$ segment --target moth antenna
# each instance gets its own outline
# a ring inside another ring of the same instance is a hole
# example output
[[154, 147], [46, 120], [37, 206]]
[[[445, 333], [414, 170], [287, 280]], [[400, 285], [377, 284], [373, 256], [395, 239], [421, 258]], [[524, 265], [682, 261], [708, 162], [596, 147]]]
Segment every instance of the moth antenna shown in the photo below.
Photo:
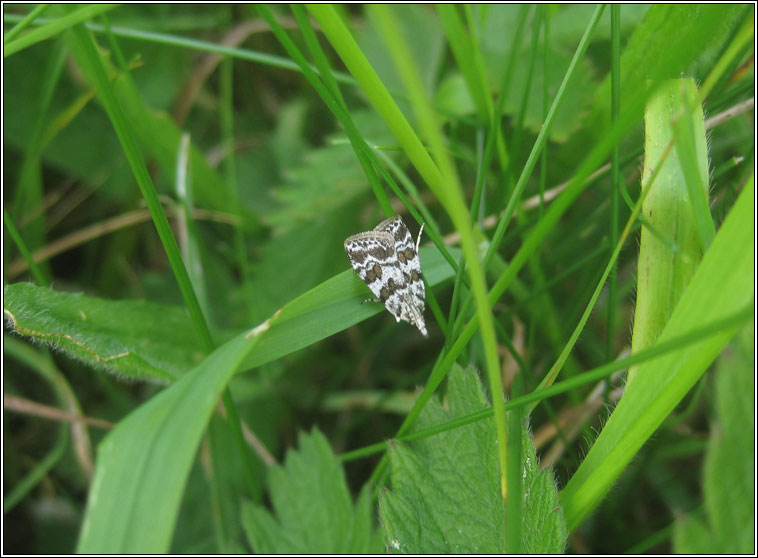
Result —
[[415, 248], [416, 254], [418, 254], [419, 244], [420, 246], [420, 241], [425, 224], [426, 223], [422, 223], [418, 234]]

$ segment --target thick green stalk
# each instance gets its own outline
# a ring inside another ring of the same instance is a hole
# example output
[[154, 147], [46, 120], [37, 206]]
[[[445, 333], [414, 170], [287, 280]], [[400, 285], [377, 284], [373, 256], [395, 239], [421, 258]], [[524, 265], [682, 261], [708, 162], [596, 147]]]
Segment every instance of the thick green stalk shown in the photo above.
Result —
[[[632, 340], [632, 352], [638, 351], [654, 344], [695, 271], [703, 253], [698, 237], [697, 228], [680, 156], [680, 149], [669, 152], [643, 203], [643, 216], [653, 229], [671, 244], [663, 242], [646, 227], [641, 230], [637, 277], [637, 293]], [[697, 97], [697, 87], [692, 79], [667, 81], [650, 100], [645, 111], [645, 154], [643, 177], [648, 177], [674, 139], [674, 119], [688, 118], [697, 130], [698, 167], [696, 171], [707, 186], [707, 156], [703, 113], [701, 108], [690, 114], [689, 105]], [[638, 370], [634, 368], [629, 371], [627, 382], [632, 382]], [[672, 251], [670, 245], [676, 246], [676, 250]]]

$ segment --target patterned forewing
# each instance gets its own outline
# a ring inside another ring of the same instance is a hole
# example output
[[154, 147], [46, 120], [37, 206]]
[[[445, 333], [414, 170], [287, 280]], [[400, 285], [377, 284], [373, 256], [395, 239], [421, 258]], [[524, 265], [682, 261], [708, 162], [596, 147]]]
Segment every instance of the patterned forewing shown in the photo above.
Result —
[[409, 230], [400, 217], [396, 216], [381, 222], [374, 230], [386, 232], [390, 233], [394, 239], [396, 256], [405, 281], [409, 285], [409, 289], [412, 295], [421, 301], [425, 301], [425, 291], [420, 264], [420, 260], [416, 252], [414, 240]]
[[385, 231], [374, 230], [349, 237], [344, 244], [348, 257], [353, 268], [359, 276], [368, 286], [381, 303], [385, 305], [395, 317], [399, 317], [399, 305], [395, 304], [394, 294], [405, 288], [405, 282], [395, 254], [395, 244], [393, 236]]

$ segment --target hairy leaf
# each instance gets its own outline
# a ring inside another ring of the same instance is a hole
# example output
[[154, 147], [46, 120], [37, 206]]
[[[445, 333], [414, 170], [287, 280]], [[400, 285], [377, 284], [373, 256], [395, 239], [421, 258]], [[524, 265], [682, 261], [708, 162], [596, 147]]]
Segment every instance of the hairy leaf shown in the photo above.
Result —
[[113, 301], [71, 293], [61, 292], [27, 283], [6, 285], [4, 292], [4, 316], [16, 333], [47, 344], [96, 368], [104, 369], [127, 377], [144, 380], [165, 382], [177, 379], [202, 359], [196, 332], [186, 312], [180, 308], [143, 301]]
[[[380, 511], [387, 547], [395, 553], [503, 553], [505, 549], [505, 514], [501, 497], [494, 423], [492, 418], [408, 444], [394, 442], [390, 448], [392, 489], [380, 496]], [[528, 553], [560, 553], [565, 549], [566, 533], [562, 512], [557, 503], [557, 496], [552, 471], [539, 471], [534, 448], [527, 428], [523, 428], [522, 447], [523, 468], [521, 549]], [[416, 424], [417, 429], [424, 429], [480, 410], [489, 405], [476, 371], [454, 367], [449, 376], [446, 406], [433, 398], [425, 407]]]

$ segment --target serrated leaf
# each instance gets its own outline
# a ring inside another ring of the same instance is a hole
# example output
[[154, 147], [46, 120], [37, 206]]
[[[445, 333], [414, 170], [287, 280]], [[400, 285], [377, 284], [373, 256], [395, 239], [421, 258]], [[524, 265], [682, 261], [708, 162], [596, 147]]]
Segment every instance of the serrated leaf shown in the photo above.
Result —
[[[755, 453], [754, 422], [754, 389], [755, 381], [752, 357], [754, 350], [754, 326], [743, 328], [737, 343], [733, 344], [733, 351], [721, 358], [716, 373], [716, 400], [717, 422], [713, 425], [706, 455], [704, 471], [705, 501], [709, 525], [697, 518], [687, 517], [677, 522], [675, 529], [674, 548], [679, 553], [751, 554], [755, 552], [754, 541], [755, 520], [753, 502], [749, 496], [754, 494]], [[700, 527], [700, 536], [691, 536]]]
[[[505, 549], [505, 515], [501, 495], [494, 423], [491, 418], [408, 444], [393, 442], [390, 447], [392, 490], [380, 495], [380, 511], [386, 544], [390, 551], [401, 553], [503, 553]], [[525, 553], [561, 553], [565, 547], [566, 533], [562, 512], [558, 506], [555, 484], [551, 470], [538, 471], [535, 451], [527, 428], [523, 428], [523, 474], [521, 547]], [[416, 429], [424, 429], [481, 410], [489, 404], [476, 371], [454, 367], [449, 376], [446, 407], [433, 398], [425, 407], [416, 424]]]
[[[319, 224], [329, 217], [332, 212], [369, 191], [369, 184], [351, 145], [345, 142], [345, 132], [340, 130], [325, 139], [326, 143], [324, 147], [308, 151], [297, 164], [287, 167], [283, 183], [275, 188], [272, 193], [273, 197], [282, 204], [280, 208], [270, 213], [266, 218], [267, 222], [273, 225], [277, 234], [281, 233], [308, 222]], [[356, 111], [350, 115], [356, 126], [365, 138], [373, 144], [384, 145], [392, 144], [393, 140], [385, 124], [374, 112]]]
[[136, 379], [164, 382], [176, 380], [201, 360], [203, 356], [198, 350], [200, 343], [187, 314], [183, 309], [144, 301], [113, 301], [72, 293], [61, 292], [27, 283], [7, 284], [4, 290], [4, 316], [16, 333], [44, 343], [92, 366]]
[[354, 507], [346, 482], [342, 466], [333, 453], [326, 439], [317, 429], [310, 434], [300, 434], [298, 451], [289, 451], [284, 466], [275, 466], [269, 470], [269, 490], [275, 515], [261, 506], [246, 502], [242, 510], [242, 522], [251, 545], [258, 554], [344, 554], [377, 553], [381, 551], [381, 544], [371, 525], [370, 493], [365, 489]]

